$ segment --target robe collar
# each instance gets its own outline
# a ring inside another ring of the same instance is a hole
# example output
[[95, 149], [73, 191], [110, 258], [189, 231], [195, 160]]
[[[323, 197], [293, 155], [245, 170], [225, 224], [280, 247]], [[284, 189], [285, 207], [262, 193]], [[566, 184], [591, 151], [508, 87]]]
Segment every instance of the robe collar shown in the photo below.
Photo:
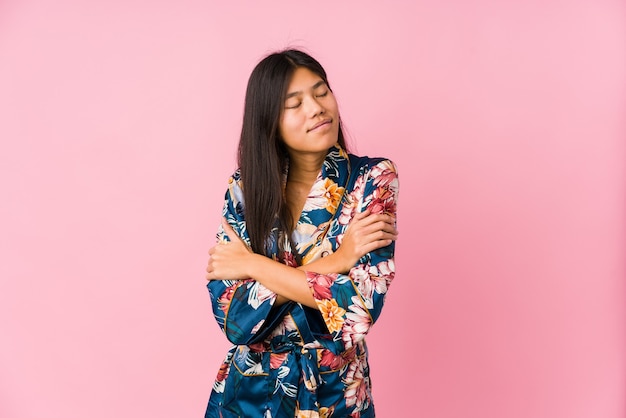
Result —
[[[292, 237], [293, 242], [296, 246], [295, 250], [302, 259], [316, 246], [320, 244], [328, 232], [332, 220], [340, 209], [350, 176], [350, 162], [348, 154], [341, 146], [335, 145], [329, 149], [323, 163], [319, 173], [310, 191]], [[285, 176], [285, 185], [286, 181], [287, 170]]]

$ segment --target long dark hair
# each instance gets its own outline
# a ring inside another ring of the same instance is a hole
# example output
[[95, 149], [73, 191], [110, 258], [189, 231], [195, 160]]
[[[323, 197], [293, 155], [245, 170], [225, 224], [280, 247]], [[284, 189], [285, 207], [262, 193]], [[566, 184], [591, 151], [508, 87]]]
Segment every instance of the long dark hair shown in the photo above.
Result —
[[[252, 72], [248, 82], [246, 93], [242, 128], [238, 152], [238, 162], [241, 174], [246, 224], [252, 250], [256, 253], [268, 255], [268, 249], [273, 227], [278, 223], [278, 233], [275, 238], [285, 233], [289, 237], [293, 231], [293, 218], [287, 206], [283, 188], [284, 175], [288, 159], [287, 150], [279, 136], [279, 124], [289, 83], [296, 68], [304, 67], [321, 77], [330, 89], [326, 73], [318, 61], [304, 52], [293, 49], [272, 53], [259, 62]], [[339, 120], [338, 143], [341, 147], [346, 148], [341, 122]], [[279, 250], [283, 248], [282, 240], [278, 240]]]

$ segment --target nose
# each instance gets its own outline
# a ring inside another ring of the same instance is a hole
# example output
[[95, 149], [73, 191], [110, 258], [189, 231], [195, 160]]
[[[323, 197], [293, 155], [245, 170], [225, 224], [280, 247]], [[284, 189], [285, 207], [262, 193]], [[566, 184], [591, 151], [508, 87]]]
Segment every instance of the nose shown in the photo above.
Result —
[[313, 96], [308, 96], [305, 100], [305, 106], [306, 112], [309, 117], [315, 117], [325, 112], [324, 108], [318, 100]]

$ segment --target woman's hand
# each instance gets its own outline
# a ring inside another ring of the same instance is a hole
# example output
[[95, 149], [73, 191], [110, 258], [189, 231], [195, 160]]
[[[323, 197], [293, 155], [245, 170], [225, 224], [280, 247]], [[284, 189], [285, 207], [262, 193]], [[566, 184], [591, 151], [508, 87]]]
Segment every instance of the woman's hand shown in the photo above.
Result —
[[345, 261], [348, 270], [354, 266], [358, 260], [366, 254], [377, 249], [387, 246], [393, 241], [397, 239], [398, 232], [395, 226], [395, 217], [384, 214], [372, 214], [368, 208], [363, 212], [356, 214], [350, 222], [338, 248], [335, 254], [339, 253]]
[[206, 280], [238, 280], [251, 278], [246, 269], [250, 266], [250, 262], [254, 254], [248, 246], [239, 237], [225, 219], [222, 219], [222, 226], [230, 241], [219, 243], [209, 250], [210, 257], [206, 271]]
[[224, 230], [230, 241], [217, 244], [209, 250], [210, 257], [207, 268], [206, 280], [243, 280], [250, 279], [255, 280], [270, 291], [275, 293], [277, 298], [272, 302], [279, 306], [291, 300], [301, 303], [312, 308], [317, 308], [317, 305], [308, 286], [305, 273], [259, 254], [255, 254], [245, 243], [230, 226], [224, 218], [222, 224]]

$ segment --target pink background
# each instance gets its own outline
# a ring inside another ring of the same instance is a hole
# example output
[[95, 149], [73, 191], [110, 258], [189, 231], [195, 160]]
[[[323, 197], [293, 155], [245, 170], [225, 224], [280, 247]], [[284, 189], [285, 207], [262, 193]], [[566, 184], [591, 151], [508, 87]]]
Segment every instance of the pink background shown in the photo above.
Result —
[[362, 154], [388, 156], [398, 163], [401, 179], [397, 273], [382, 317], [368, 338], [379, 417], [478, 418], [623, 418], [626, 414], [625, 206], [626, 8], [622, 0], [529, 1], [369, 1], [265, 2], [6, 0], [0, 3], [0, 257], [0, 417], [9, 418], [202, 417], [215, 374], [228, 345], [212, 317], [203, 272], [219, 219], [227, 177], [233, 170], [247, 76], [264, 53], [290, 45], [305, 47], [326, 66], [355, 150]]

